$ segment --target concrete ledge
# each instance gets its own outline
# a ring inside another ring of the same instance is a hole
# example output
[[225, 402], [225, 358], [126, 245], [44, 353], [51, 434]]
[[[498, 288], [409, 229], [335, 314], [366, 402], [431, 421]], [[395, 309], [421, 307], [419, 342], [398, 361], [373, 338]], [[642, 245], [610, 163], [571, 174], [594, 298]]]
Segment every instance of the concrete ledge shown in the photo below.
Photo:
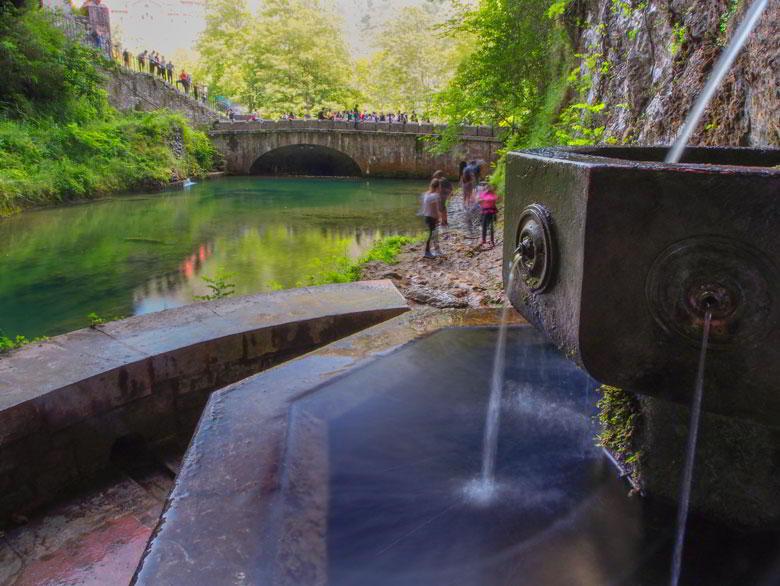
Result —
[[107, 464], [115, 439], [132, 434], [152, 443], [176, 436], [189, 438], [210, 392], [409, 310], [403, 298], [390, 281], [375, 281], [286, 291], [199, 304], [111, 323], [94, 329], [81, 330], [20, 349], [0, 359], [0, 524], [9, 514], [42, 505], [67, 485], [90, 478]]

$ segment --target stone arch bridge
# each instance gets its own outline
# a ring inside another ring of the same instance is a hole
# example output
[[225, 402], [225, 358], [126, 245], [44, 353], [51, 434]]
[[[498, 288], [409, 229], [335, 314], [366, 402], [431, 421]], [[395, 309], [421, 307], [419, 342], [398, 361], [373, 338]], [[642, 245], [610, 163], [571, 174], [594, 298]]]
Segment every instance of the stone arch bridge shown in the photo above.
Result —
[[428, 124], [349, 122], [310, 120], [287, 121], [217, 122], [209, 133], [216, 148], [224, 155], [227, 173], [238, 175], [293, 175], [427, 178], [437, 169], [444, 170], [448, 175], [457, 177], [460, 161], [481, 159], [490, 164], [496, 160], [502, 144], [491, 127], [463, 126], [461, 142], [446, 154], [432, 154], [428, 148], [428, 138], [438, 135], [445, 127]]

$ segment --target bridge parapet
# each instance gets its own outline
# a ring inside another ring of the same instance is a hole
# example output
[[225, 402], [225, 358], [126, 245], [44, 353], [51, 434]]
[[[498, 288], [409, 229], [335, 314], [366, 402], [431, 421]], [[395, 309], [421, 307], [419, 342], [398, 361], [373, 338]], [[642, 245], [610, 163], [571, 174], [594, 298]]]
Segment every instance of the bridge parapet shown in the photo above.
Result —
[[[237, 132], [246, 131], [317, 130], [327, 131], [336, 130], [351, 130], [365, 132], [382, 132], [424, 135], [441, 134], [447, 129], [447, 125], [409, 122], [405, 123], [393, 122], [366, 122], [323, 120], [314, 119], [310, 120], [301, 119], [272, 121], [267, 120], [257, 121], [241, 120], [231, 121], [219, 121], [213, 126], [213, 131], [228, 131]], [[463, 125], [460, 133], [464, 137], [476, 137], [493, 138], [498, 136], [496, 128], [489, 126], [481, 126]]]

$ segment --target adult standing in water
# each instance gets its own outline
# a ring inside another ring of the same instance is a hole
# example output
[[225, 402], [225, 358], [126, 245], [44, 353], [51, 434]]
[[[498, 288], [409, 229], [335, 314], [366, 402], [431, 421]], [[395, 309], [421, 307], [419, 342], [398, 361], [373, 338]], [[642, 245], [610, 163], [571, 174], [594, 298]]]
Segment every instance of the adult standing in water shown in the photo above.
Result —
[[453, 191], [452, 183], [448, 180], [444, 172], [439, 170], [433, 174], [433, 179], [438, 179], [440, 188], [439, 192], [440, 198], [440, 206], [441, 210], [440, 225], [445, 228], [448, 227], [448, 223], [447, 202]]
[[[440, 183], [439, 179], [433, 179], [430, 184], [428, 191], [423, 195], [421, 215], [422, 214], [429, 233], [423, 258], [432, 259], [441, 255], [438, 240], [438, 225], [441, 213], [440, 187]], [[433, 246], [434, 251], [430, 250]]]

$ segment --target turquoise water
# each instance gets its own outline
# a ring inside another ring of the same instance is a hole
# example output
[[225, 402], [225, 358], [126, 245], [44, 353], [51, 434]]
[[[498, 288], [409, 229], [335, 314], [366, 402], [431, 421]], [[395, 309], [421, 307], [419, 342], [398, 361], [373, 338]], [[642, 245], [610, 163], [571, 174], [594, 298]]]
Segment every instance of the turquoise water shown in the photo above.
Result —
[[238, 295], [308, 284], [347, 257], [357, 258], [382, 236], [420, 232], [416, 198], [425, 186], [421, 182], [388, 180], [275, 179], [244, 177], [204, 181], [184, 190], [123, 196], [79, 205], [32, 211], [0, 221], [0, 330], [4, 335], [49, 336], [88, 326], [87, 314], [93, 312], [107, 318], [147, 313], [192, 303], [194, 296], [209, 294], [204, 278], [230, 272]]

